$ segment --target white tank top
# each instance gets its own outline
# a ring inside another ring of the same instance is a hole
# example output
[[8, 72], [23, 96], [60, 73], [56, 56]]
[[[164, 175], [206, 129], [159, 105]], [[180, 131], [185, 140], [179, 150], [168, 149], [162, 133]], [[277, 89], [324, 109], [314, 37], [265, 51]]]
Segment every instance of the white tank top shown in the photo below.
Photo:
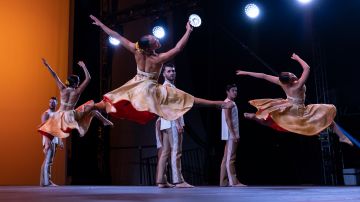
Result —
[[[238, 114], [238, 110], [236, 105], [235, 102], [234, 102], [227, 98], [227, 99], [223, 100], [226, 102], [233, 102], [235, 106], [231, 109], [231, 115], [236, 138], [239, 138], [239, 125]], [[226, 122], [225, 115], [225, 111], [226, 110], [222, 109], [221, 122], [222, 122], [221, 137], [222, 140], [229, 140], [229, 136], [230, 138], [231, 136], [228, 126]]]

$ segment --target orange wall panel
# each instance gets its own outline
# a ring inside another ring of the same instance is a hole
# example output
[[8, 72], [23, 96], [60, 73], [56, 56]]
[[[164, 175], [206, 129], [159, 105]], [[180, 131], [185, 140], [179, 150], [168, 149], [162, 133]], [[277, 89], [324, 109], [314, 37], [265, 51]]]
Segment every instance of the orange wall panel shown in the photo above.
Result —
[[[51, 96], [58, 96], [58, 90], [54, 81], [47, 70], [42, 64], [41, 57], [45, 57], [63, 81], [65, 79], [68, 71], [69, 25], [70, 0], [2, 0], [0, 8], [0, 96], [0, 145], [0, 185], [39, 185], [40, 168], [44, 157], [42, 152], [41, 137], [36, 131], [37, 127], [40, 123], [40, 115], [48, 108], [48, 101]], [[64, 184], [65, 180], [65, 151], [59, 151], [56, 155], [53, 176], [55, 183]]]

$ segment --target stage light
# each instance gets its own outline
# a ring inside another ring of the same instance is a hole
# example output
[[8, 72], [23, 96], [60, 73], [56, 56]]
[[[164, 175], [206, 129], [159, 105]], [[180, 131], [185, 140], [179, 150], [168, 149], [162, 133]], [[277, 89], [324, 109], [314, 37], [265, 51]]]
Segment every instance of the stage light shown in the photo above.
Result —
[[254, 18], [253, 19], [258, 17], [260, 13], [260, 9], [259, 8], [256, 4], [251, 3], [246, 5], [244, 10], [245, 10], [246, 15], [250, 18]]
[[165, 34], [165, 29], [161, 26], [154, 26], [153, 30], [152, 31], [153, 35], [159, 39], [161, 39], [165, 36], [166, 32]]
[[165, 17], [163, 16], [156, 16], [152, 24], [152, 30], [151, 30], [154, 36], [159, 39], [163, 39], [166, 35], [167, 29], [167, 21]]
[[311, 2], [313, 0], [296, 0], [299, 2], [303, 4], [307, 4]]
[[189, 21], [192, 27], [198, 27], [200, 26], [202, 22], [200, 16], [196, 14], [191, 14], [189, 17]]
[[109, 35], [108, 39], [110, 43], [111, 44], [115, 46], [118, 46], [120, 43], [121, 42], [117, 39], [110, 36]]

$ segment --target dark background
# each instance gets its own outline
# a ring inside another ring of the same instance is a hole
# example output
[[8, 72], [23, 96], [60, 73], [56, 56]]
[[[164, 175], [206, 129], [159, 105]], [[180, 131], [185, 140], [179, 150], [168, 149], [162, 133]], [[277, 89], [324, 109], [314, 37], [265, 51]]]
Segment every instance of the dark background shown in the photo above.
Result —
[[[307, 83], [307, 104], [317, 102], [315, 81], [321, 67], [326, 70], [327, 87], [324, 93], [329, 94], [328, 103], [336, 104], [338, 111], [336, 121], [355, 137], [360, 139], [360, 116], [358, 88], [359, 67], [358, 62], [360, 1], [316, 0], [309, 5], [301, 5], [294, 0], [256, 1], [261, 9], [261, 16], [255, 20], [249, 20], [242, 11], [248, 1], [224, 0], [226, 1], [204, 0], [198, 2], [197, 7], [189, 9], [186, 5], [176, 7], [165, 12], [170, 32], [162, 42], [163, 46], [158, 52], [166, 51], [175, 44], [185, 31], [185, 24], [188, 17], [193, 11], [202, 17], [203, 23], [201, 27], [195, 28], [185, 49], [173, 61], [177, 67], [177, 87], [198, 97], [223, 101], [226, 97], [224, 88], [227, 84], [236, 83], [238, 87], [238, 97], [236, 101], [240, 113], [256, 111], [246, 101], [257, 98], [277, 98], [285, 96], [280, 88], [267, 82], [253, 78], [235, 76], [236, 69], [274, 74], [271, 69], [277, 72], [290, 71], [300, 76], [302, 70], [299, 64], [289, 58], [294, 51], [311, 66], [312, 73]], [[280, 133], [247, 120], [240, 116], [240, 133], [241, 138], [238, 150], [237, 169], [239, 179], [243, 183], [251, 185], [277, 185], [322, 184], [322, 166], [321, 149], [318, 136], [308, 137], [286, 133]], [[171, 1], [107, 1], [112, 9], [101, 13], [105, 1], [94, 1], [80, 0], [75, 2], [73, 9], [73, 63], [81, 59], [87, 62], [92, 78], [91, 83], [83, 95], [81, 101], [92, 99], [99, 101], [103, 93], [119, 86], [133, 77], [136, 71], [134, 57], [121, 47], [113, 48], [105, 41], [101, 41], [102, 33], [96, 26], [92, 25], [88, 15], [93, 13], [107, 24], [122, 27], [123, 35], [135, 42], [141, 35], [148, 34], [155, 16], [149, 16], [125, 23], [116, 23], [116, 13], [136, 5], [140, 6], [145, 3], [165, 3]], [[138, 184], [138, 149], [119, 149], [119, 147], [136, 147], [143, 145], [154, 145], [153, 122], [143, 126], [121, 120], [114, 120], [115, 128], [103, 128], [96, 122], [86, 137], [78, 138], [75, 134], [71, 140], [71, 151], [68, 156], [68, 175], [72, 184]], [[185, 137], [184, 148], [201, 148], [206, 155], [203, 170], [206, 177], [204, 184], [217, 185], [219, 176], [219, 170], [224, 144], [220, 139], [220, 111], [215, 109], [196, 108], [185, 116], [187, 126], [195, 132]], [[342, 156], [340, 168], [360, 168], [359, 149], [342, 144], [336, 151]], [[109, 64], [104, 64], [100, 57], [105, 47]], [[144, 151], [146, 156], [155, 156], [155, 148]], [[105, 86], [105, 90], [99, 87], [105, 80], [110, 81], [111, 85]], [[104, 75], [100, 67], [109, 68]]]

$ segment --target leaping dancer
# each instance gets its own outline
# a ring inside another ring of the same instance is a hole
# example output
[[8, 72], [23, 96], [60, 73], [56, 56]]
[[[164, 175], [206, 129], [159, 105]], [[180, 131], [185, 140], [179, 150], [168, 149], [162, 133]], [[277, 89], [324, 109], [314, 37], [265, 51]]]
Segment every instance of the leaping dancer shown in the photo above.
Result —
[[67, 138], [70, 134], [71, 130], [75, 129], [79, 132], [80, 136], [85, 135], [90, 125], [92, 118], [95, 117], [99, 119], [105, 125], [114, 125], [110, 121], [103, 117], [99, 111], [93, 109], [94, 102], [90, 101], [75, 109], [75, 107], [81, 94], [90, 81], [90, 75], [86, 67], [84, 62], [80, 61], [79, 60], [78, 64], [83, 70], [85, 74], [85, 80], [79, 85], [80, 81], [78, 75], [70, 75], [67, 80], [66, 85], [61, 81], [55, 72], [50, 66], [45, 59], [41, 59], [55, 80], [58, 87], [60, 91], [60, 108], [45, 122], [39, 127], [38, 131], [43, 135], [47, 136], [51, 139], [54, 137], [63, 138]]
[[104, 99], [100, 102], [95, 104], [96, 109], [106, 110], [106, 112], [117, 118], [127, 119], [138, 123], [145, 124], [157, 115], [167, 120], [175, 120], [182, 116], [195, 105], [219, 107], [220, 108], [229, 108], [233, 107], [232, 103], [226, 103], [222, 101], [213, 101], [197, 98], [176, 88], [170, 88], [157, 83], [158, 78], [164, 63], [175, 57], [185, 46], [193, 29], [189, 23], [186, 24], [186, 32], [178, 42], [175, 47], [164, 53], [157, 53], [156, 50], [161, 47], [159, 40], [155, 37], [151, 35], [146, 35], [140, 38], [138, 42], [134, 43], [109, 28], [94, 16], [90, 15], [94, 25], [98, 26], [110, 36], [119, 40], [122, 45], [129, 51], [134, 54], [137, 66], [137, 73], [135, 77], [120, 87], [104, 95]]
[[250, 100], [249, 103], [258, 109], [256, 113], [244, 113], [245, 118], [256, 121], [261, 124], [271, 127], [279, 131], [286, 131], [296, 133], [301, 135], [310, 136], [317, 135], [326, 128], [331, 127], [335, 133], [339, 137], [339, 141], [352, 145], [352, 143], [334, 121], [336, 114], [336, 106], [329, 104], [316, 104], [304, 105], [306, 88], [305, 83], [310, 73], [310, 66], [296, 54], [292, 54], [291, 59], [295, 60], [302, 66], [303, 70], [301, 77], [297, 78], [292, 72], [281, 72], [278, 77], [260, 73], [237, 70], [236, 75], [243, 76], [245, 75], [266, 80], [281, 87], [285, 93], [287, 97], [286, 99], [262, 99]]

